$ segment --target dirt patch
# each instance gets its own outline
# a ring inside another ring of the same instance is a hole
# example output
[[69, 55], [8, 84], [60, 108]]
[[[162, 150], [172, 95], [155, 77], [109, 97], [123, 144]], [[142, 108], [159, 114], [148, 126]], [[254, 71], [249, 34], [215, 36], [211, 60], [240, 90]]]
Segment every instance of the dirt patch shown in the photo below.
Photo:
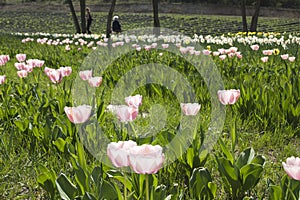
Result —
[[[159, 4], [159, 13], [184, 14], [214, 15], [223, 15], [240, 16], [241, 11], [239, 6], [209, 5], [211, 4]], [[1, 11], [18, 11], [22, 10], [24, 12], [41, 12], [64, 13], [69, 13], [69, 6], [66, 4], [59, 4], [49, 2], [51, 3], [26, 3], [8, 4], [0, 6]], [[262, 7], [260, 11], [260, 16], [267, 17], [275, 17], [296, 18], [300, 18], [300, 13], [298, 9], [272, 8], [266, 7]], [[152, 4], [117, 4], [115, 8], [115, 12], [130, 13], [152, 13]], [[97, 4], [93, 5], [88, 5], [93, 11], [104, 12], [108, 12], [111, 4]], [[247, 15], [251, 16], [254, 11], [253, 7], [247, 7]], [[79, 2], [74, 2], [75, 9], [79, 12]]]

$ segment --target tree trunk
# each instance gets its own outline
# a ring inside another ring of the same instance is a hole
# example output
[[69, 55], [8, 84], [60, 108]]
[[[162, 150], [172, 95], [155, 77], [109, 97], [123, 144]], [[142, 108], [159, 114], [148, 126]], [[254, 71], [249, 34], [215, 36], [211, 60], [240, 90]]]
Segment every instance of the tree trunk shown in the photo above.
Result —
[[257, 30], [257, 26], [258, 22], [259, 12], [260, 8], [261, 0], [257, 0], [256, 2], [255, 11], [252, 17], [250, 29], [251, 32], [256, 32]]
[[81, 16], [81, 25], [82, 33], [86, 33], [86, 18], [85, 13], [86, 5], [86, 1], [84, 0], [80, 0], [80, 4]]
[[80, 33], [81, 32], [80, 27], [76, 14], [72, 1], [73, 0], [67, 0], [69, 5], [72, 16], [76, 31], [76, 33]]
[[160, 31], [159, 26], [160, 28], [160, 24], [158, 14], [158, 1], [160, 0], [152, 0], [153, 8], [154, 25], [154, 29], [155, 27], [154, 31], [156, 35], [158, 35]]
[[246, 5], [246, 0], [241, 0], [241, 12], [242, 18], [243, 28], [243, 32], [248, 32], [247, 22], [246, 13], [246, 7], [245, 3]]
[[113, 15], [116, 2], [116, 0], [112, 0], [111, 6], [108, 14], [107, 20], [106, 33], [106, 37], [109, 38], [111, 33], [111, 24]]

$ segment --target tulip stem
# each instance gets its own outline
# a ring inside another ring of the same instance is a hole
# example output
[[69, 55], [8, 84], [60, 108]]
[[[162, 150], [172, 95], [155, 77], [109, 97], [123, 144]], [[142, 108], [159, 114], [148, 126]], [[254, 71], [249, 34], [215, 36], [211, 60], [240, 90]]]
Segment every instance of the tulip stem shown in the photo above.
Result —
[[126, 180], [126, 176], [124, 171], [124, 184], [123, 182], [124, 186], [124, 200], [127, 200], [127, 193]]
[[149, 200], [149, 176], [150, 175], [146, 174], [146, 200]]

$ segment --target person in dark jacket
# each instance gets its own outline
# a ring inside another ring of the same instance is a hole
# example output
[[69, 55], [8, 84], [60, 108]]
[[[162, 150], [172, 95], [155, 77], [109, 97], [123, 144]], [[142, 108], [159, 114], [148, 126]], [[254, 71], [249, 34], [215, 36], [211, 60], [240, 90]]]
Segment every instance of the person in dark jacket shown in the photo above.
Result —
[[120, 33], [122, 31], [121, 26], [119, 22], [119, 17], [118, 16], [114, 16], [113, 19], [112, 27], [112, 31], [115, 33]]
[[90, 11], [90, 10], [87, 6], [86, 10], [86, 14], [87, 26], [87, 33], [90, 34], [91, 34], [90, 27], [92, 23], [93, 18], [92, 17]]

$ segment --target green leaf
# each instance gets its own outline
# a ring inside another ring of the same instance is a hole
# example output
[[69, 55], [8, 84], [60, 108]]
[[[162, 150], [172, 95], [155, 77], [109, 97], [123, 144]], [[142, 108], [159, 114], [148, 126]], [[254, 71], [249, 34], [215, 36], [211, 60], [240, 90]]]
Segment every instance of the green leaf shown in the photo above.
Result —
[[59, 192], [61, 198], [65, 200], [73, 200], [76, 195], [77, 191], [77, 189], [75, 185], [70, 182], [68, 178], [67, 178], [65, 174], [61, 173], [57, 179], [56, 181], [56, 185]]
[[232, 164], [234, 163], [234, 159], [231, 153], [225, 145], [221, 138], [219, 138], [218, 142], [220, 145], [221, 149], [227, 160], [229, 160], [231, 163]]
[[28, 128], [29, 123], [28, 119], [23, 119], [22, 121], [20, 120], [14, 120], [14, 124], [23, 132]]
[[86, 164], [85, 153], [82, 143], [78, 140], [76, 141], [77, 145], [78, 161], [81, 168], [85, 171], [87, 170]]
[[260, 178], [263, 171], [263, 167], [262, 166], [258, 164], [254, 164], [250, 163], [251, 164], [246, 165], [240, 169], [241, 176], [243, 181], [243, 188], [244, 190], [248, 190], [254, 187], [258, 182]]
[[118, 198], [118, 194], [114, 187], [114, 186], [111, 185], [111, 183], [105, 180], [103, 180], [103, 182], [101, 186], [100, 197], [103, 199], [108, 199], [113, 200]]
[[282, 198], [282, 191], [280, 186], [272, 185], [268, 188], [270, 189], [269, 195], [269, 199], [272, 200], [281, 200]]
[[205, 190], [209, 190], [208, 183], [212, 181], [211, 176], [207, 169], [202, 167], [200, 167], [193, 170], [192, 175], [190, 179], [190, 185], [192, 189], [194, 197], [196, 197], [200, 196], [201, 193], [210, 194], [211, 192]]
[[91, 194], [87, 192], [86, 192], [83, 197], [82, 200], [96, 200], [96, 198]]
[[261, 155], [257, 155], [252, 161], [251, 163], [254, 163], [259, 164], [263, 166], [264, 166], [266, 158], [265, 157]]
[[215, 198], [217, 193], [217, 185], [215, 183], [211, 182], [210, 183], [209, 181], [208, 186], [213, 196], [213, 198]]
[[37, 180], [38, 184], [45, 190], [50, 194], [52, 200], [54, 198], [55, 192], [55, 185], [52, 181], [50, 176], [49, 178], [49, 174], [43, 173], [39, 175], [38, 174]]
[[85, 193], [88, 189], [88, 177], [84, 170], [79, 166], [78, 165], [76, 170], [75, 168], [75, 178], [80, 188], [81, 192], [81, 194], [85, 194]]
[[194, 153], [194, 149], [192, 148], [188, 148], [186, 154], [187, 163], [192, 169], [193, 167]]
[[223, 179], [226, 179], [230, 185], [233, 191], [237, 191], [241, 186], [241, 183], [239, 179], [239, 172], [238, 168], [231, 163], [231, 161], [224, 158], [217, 158], [218, 165], [218, 169]]
[[53, 144], [57, 147], [60, 152], [64, 152], [65, 148], [66, 141], [64, 139], [60, 138], [59, 138], [55, 141], [53, 141]]
[[239, 169], [240, 169], [247, 164], [251, 163], [252, 159], [253, 160], [255, 154], [255, 150], [254, 152], [253, 148], [247, 148], [247, 149], [240, 153], [240, 154], [237, 160], [236, 165]]

